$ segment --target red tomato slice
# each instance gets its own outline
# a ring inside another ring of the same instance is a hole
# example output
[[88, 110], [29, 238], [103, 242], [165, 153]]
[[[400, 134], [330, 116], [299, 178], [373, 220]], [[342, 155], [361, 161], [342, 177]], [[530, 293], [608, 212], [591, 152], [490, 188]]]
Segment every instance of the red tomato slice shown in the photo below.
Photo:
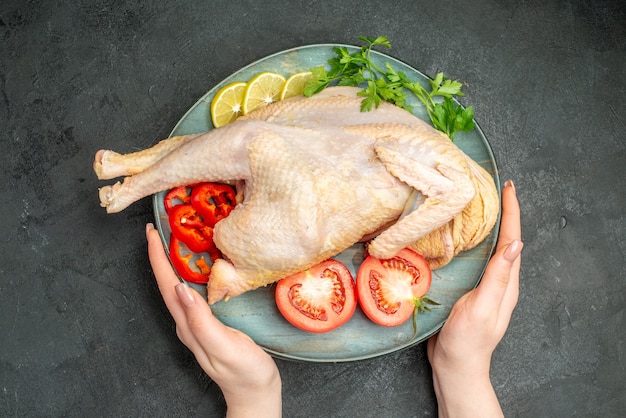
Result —
[[397, 326], [407, 321], [413, 314], [415, 307], [415, 301], [424, 296], [429, 290], [432, 280], [432, 272], [426, 260], [419, 254], [407, 248], [402, 250], [393, 258], [380, 260], [371, 256], [367, 257], [361, 265], [357, 273], [357, 292], [360, 305], [367, 317], [375, 323], [384, 326]]
[[348, 269], [341, 263], [333, 259], [329, 259], [303, 272], [294, 274], [279, 281], [276, 287], [275, 298], [278, 309], [286, 320], [296, 327], [308, 332], [321, 333], [330, 331], [337, 328], [347, 322], [353, 315], [357, 306], [356, 293], [353, 277]]

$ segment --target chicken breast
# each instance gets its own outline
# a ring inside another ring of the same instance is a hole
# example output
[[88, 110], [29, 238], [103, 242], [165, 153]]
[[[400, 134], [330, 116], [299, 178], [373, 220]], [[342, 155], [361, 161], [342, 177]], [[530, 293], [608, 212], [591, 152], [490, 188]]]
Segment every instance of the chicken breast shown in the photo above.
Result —
[[170, 138], [147, 150], [125, 155], [100, 150], [96, 155], [93, 168], [101, 180], [126, 175], [124, 181], [100, 189], [101, 204], [109, 213], [118, 212], [145, 196], [180, 185], [206, 181], [237, 181], [243, 188], [244, 199], [227, 218], [216, 224], [214, 238], [225, 259], [216, 261], [212, 268], [208, 289], [210, 303], [271, 283], [293, 273], [304, 270], [344, 250], [365, 237], [375, 237], [368, 245], [369, 253], [380, 258], [390, 258], [405, 247], [412, 247], [427, 255], [435, 267], [445, 264], [460, 251], [472, 248], [485, 238], [495, 223], [499, 208], [497, 191], [489, 175], [442, 134], [409, 112], [387, 103], [370, 112], [361, 112], [357, 88], [334, 86], [311, 98], [297, 97], [267, 106], [223, 127], [202, 134]]

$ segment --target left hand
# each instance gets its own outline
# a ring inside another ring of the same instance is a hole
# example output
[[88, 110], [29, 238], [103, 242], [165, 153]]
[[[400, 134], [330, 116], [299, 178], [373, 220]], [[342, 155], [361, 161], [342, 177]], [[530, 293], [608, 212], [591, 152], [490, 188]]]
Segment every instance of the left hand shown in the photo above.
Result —
[[239, 331], [226, 326], [214, 317], [207, 302], [199, 293], [180, 281], [172, 268], [166, 255], [159, 234], [149, 223], [146, 228], [149, 258], [161, 293], [168, 309], [174, 318], [178, 337], [194, 354], [196, 359], [202, 368], [220, 387], [225, 397], [229, 417], [237, 416], [278, 417], [282, 415], [281, 381], [278, 369], [272, 358], [257, 345], [250, 337]]

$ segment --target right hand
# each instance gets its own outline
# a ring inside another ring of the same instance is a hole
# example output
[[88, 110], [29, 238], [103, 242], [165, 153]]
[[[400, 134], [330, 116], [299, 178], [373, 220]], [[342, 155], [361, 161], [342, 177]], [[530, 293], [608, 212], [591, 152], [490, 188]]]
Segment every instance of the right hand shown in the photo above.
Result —
[[523, 246], [521, 238], [520, 208], [512, 182], [508, 181], [502, 191], [502, 213], [500, 230], [495, 254], [490, 259], [480, 284], [459, 299], [453, 307], [448, 319], [439, 333], [429, 339], [427, 349], [428, 357], [433, 370], [433, 379], [441, 416], [501, 416], [502, 412], [490, 381], [489, 372], [492, 353], [506, 332], [519, 295], [519, 275], [521, 260], [520, 254]]

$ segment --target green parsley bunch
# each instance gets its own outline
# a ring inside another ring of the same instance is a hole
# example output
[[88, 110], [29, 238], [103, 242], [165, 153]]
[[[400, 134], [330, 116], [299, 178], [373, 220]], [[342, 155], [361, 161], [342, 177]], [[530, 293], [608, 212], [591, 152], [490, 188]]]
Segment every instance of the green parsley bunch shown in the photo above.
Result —
[[404, 73], [395, 71], [389, 63], [385, 63], [385, 69], [378, 68], [371, 59], [371, 52], [374, 46], [392, 47], [386, 36], [376, 38], [358, 37], [367, 44], [351, 54], [346, 47], [333, 47], [336, 56], [328, 60], [330, 67], [329, 71], [322, 66], [311, 69], [312, 79], [307, 82], [304, 89], [304, 95], [310, 97], [331, 85], [348, 86], [358, 86], [366, 82], [366, 87], [358, 94], [364, 97], [361, 104], [361, 111], [370, 111], [373, 107], [378, 107], [383, 100], [410, 111], [412, 106], [406, 104], [407, 90], [414, 94], [424, 105], [434, 127], [443, 132], [452, 140], [457, 132], [462, 131], [470, 132], [475, 126], [473, 107], [461, 108], [452, 98], [464, 96], [461, 90], [462, 83], [445, 78], [442, 72], [436, 74], [435, 78], [429, 80], [430, 92], [418, 82], [412, 82]]

